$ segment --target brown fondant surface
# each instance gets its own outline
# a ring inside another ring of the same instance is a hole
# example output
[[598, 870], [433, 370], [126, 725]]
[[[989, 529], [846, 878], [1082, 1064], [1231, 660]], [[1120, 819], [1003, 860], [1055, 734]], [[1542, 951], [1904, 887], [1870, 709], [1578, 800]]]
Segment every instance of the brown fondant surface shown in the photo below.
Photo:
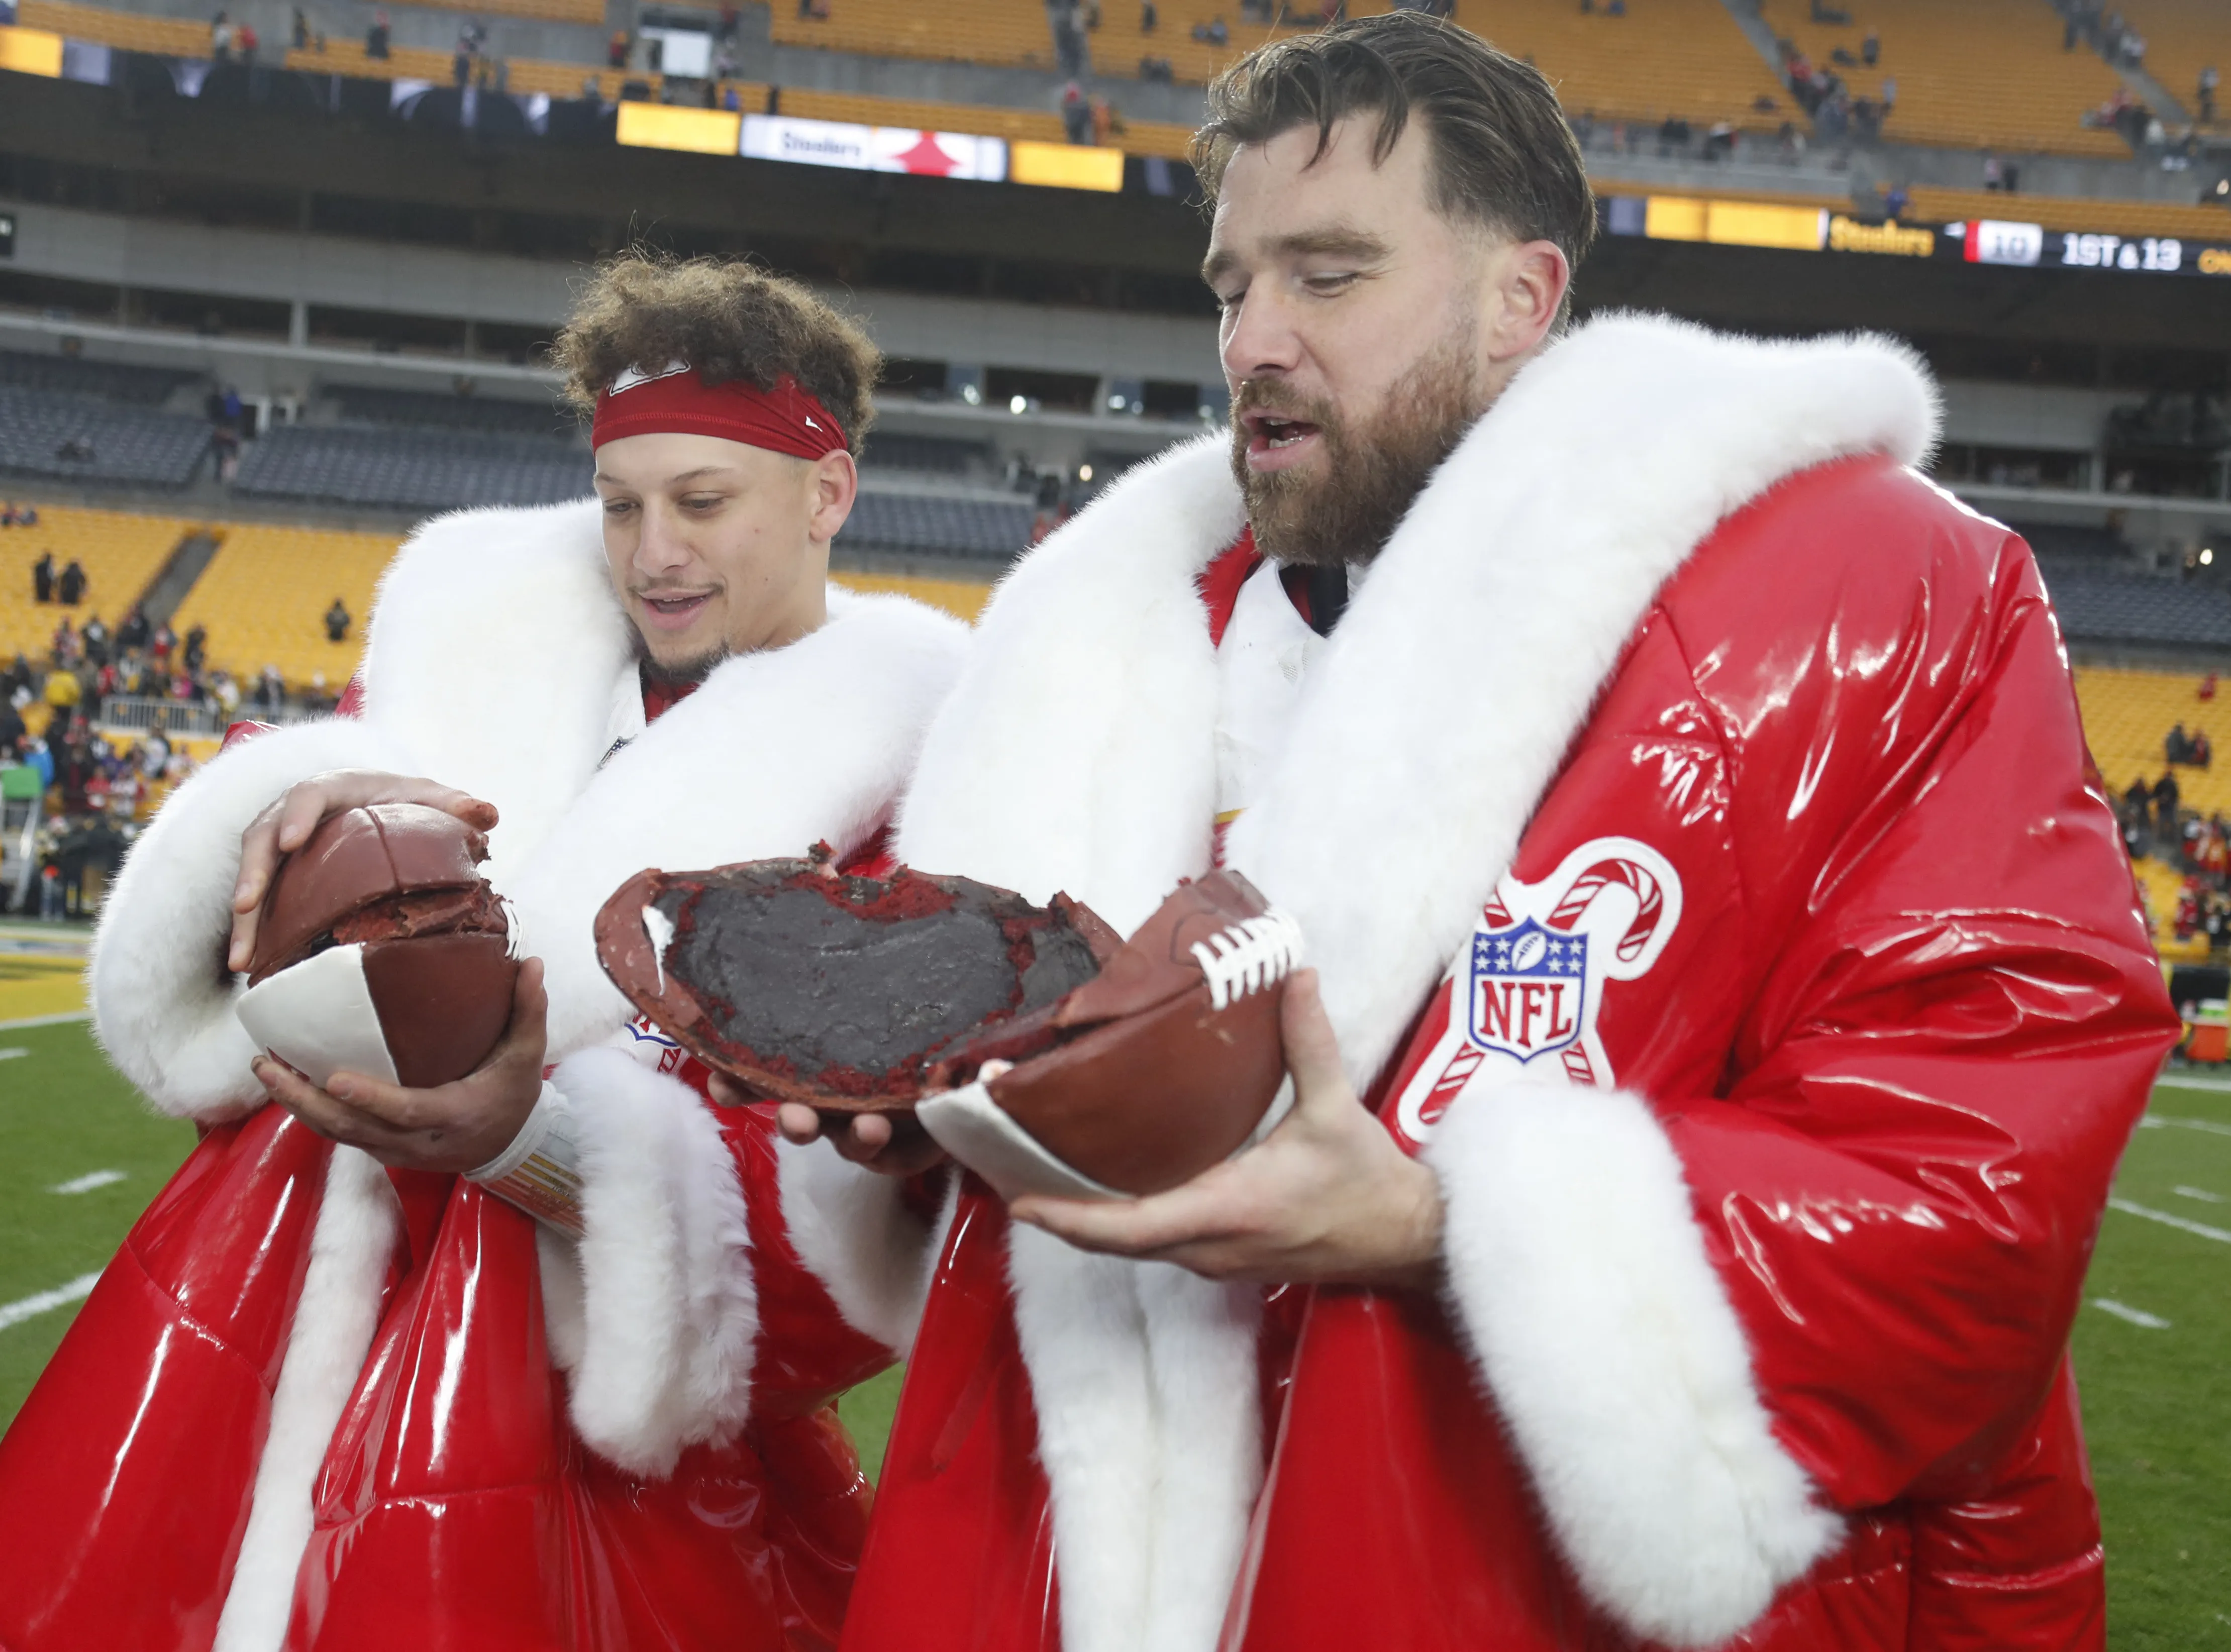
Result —
[[254, 984], [328, 944], [336, 926], [359, 910], [391, 898], [441, 890], [467, 890], [483, 886], [476, 868], [487, 853], [485, 836], [443, 811], [422, 805], [380, 804], [341, 810], [323, 821], [302, 846], [282, 860], [264, 901], [249, 976]]
[[1285, 1070], [1278, 1025], [1284, 984], [1240, 997], [1219, 1011], [1212, 1009], [1208, 986], [1196, 970], [1193, 989], [1135, 1015], [1102, 1023], [987, 1082], [989, 1095], [1042, 1145], [1081, 1173], [1119, 1191], [1144, 1196], [1179, 1185], [1232, 1154], [1246, 1141], [1276, 1095]]
[[433, 1087], [465, 1076], [482, 1064], [508, 1025], [518, 964], [507, 954], [507, 938], [501, 933], [452, 932], [370, 941], [365, 945], [363, 962], [366, 983], [401, 1084], [410, 1087]]

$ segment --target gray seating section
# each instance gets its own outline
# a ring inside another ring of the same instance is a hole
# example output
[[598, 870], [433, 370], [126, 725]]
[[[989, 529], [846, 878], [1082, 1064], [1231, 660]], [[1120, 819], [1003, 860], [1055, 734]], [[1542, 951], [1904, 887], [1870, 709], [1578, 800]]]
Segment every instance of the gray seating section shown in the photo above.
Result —
[[870, 466], [962, 476], [973, 466], [991, 466], [995, 461], [991, 443], [980, 440], [896, 433], [876, 429], [869, 434], [862, 462]]
[[197, 416], [115, 405], [68, 395], [0, 385], [0, 471], [70, 481], [180, 487], [191, 481], [210, 445], [210, 427]]
[[863, 491], [836, 543], [842, 548], [875, 549], [980, 559], [1011, 560], [1027, 548], [1034, 514], [1031, 504]]
[[2057, 561], [2040, 565], [2066, 636], [2076, 642], [2149, 644], [2202, 649], [2231, 649], [2231, 590], [2165, 578], [2100, 571]]
[[180, 385], [202, 378], [197, 371], [87, 360], [79, 358], [0, 350], [0, 387], [92, 397], [116, 403], [158, 408]]
[[585, 449], [540, 437], [360, 428], [290, 426], [275, 429], [252, 447], [242, 460], [235, 488], [244, 494], [414, 510], [436, 510], [485, 505], [537, 505], [580, 498], [591, 493], [591, 459]]
[[488, 397], [449, 395], [367, 386], [333, 385], [327, 390], [345, 419], [374, 425], [465, 430], [572, 440], [579, 433], [580, 424], [573, 411], [555, 402], [504, 399]]

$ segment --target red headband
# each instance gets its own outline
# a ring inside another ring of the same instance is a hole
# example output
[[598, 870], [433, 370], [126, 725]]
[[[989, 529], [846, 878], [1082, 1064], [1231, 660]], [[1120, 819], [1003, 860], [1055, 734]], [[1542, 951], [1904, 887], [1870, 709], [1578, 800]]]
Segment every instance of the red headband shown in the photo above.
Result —
[[689, 433], [720, 437], [812, 461], [848, 445], [843, 429], [818, 399], [786, 372], [771, 390], [762, 390], [745, 378], [708, 384], [685, 363], [675, 362], [656, 375], [630, 367], [598, 397], [592, 427], [592, 448], [629, 436], [654, 433]]

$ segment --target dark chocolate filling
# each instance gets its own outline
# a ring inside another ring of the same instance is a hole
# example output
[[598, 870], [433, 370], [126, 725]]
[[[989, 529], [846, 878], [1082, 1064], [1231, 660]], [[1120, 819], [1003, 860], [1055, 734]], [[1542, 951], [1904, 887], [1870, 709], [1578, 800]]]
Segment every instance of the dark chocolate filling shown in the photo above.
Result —
[[656, 903], [676, 926], [664, 965], [690, 988], [720, 1027], [724, 1041], [768, 1062], [783, 1062], [802, 1080], [847, 1070], [876, 1081], [925, 1056], [988, 1020], [1054, 1002], [1098, 971], [1085, 937], [1064, 925], [1038, 923], [1018, 941], [1010, 937], [1008, 922], [1037, 912], [1006, 893], [965, 883], [947, 909], [894, 921], [863, 917], [817, 888], [747, 887], [710, 882], [667, 890]]

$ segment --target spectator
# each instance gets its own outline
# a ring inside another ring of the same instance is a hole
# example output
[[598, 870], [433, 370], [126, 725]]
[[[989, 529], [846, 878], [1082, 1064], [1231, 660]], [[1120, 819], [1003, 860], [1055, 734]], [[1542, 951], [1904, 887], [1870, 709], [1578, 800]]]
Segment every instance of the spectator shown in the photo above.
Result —
[[2209, 768], [2212, 758], [2212, 742], [2205, 730], [2195, 730], [2189, 742], [2187, 760], [2192, 765], [2204, 770]]
[[139, 604], [135, 603], [128, 610], [126, 615], [117, 629], [115, 640], [120, 649], [135, 653], [147, 648], [150, 638], [150, 626]]
[[184, 640], [184, 661], [185, 669], [189, 674], [199, 674], [204, 668], [206, 652], [207, 633], [204, 627], [197, 623], [189, 631]]
[[244, 22], [236, 29], [234, 45], [236, 60], [244, 65], [253, 65], [260, 42], [256, 32], [250, 24]]
[[[629, 36], [624, 30], [614, 30], [608, 42], [607, 56], [608, 67], [614, 69], [624, 69], [627, 67], [629, 54]], [[805, 15], [802, 0], [800, 16]]]
[[232, 61], [236, 31], [226, 11], [219, 10], [214, 16], [210, 27], [210, 55], [214, 61], [223, 64]]
[[1092, 141], [1091, 113], [1081, 87], [1077, 81], [1071, 80], [1065, 86], [1061, 96], [1060, 112], [1067, 141], [1072, 145], [1090, 145]]
[[2211, 670], [2202, 678], [2196, 691], [2196, 697], [2202, 702], [2211, 702], [2216, 695], [2219, 681], [2219, 674]]
[[51, 551], [43, 551], [33, 567], [34, 600], [41, 604], [54, 600], [55, 573]]
[[2166, 770], [2153, 788], [2153, 799], [2157, 836], [2171, 842], [2180, 841], [2178, 816], [2181, 797], [2180, 789], [2172, 771]]
[[2216, 118], [2216, 95], [2220, 81], [2217, 68], [2211, 64], [2202, 68], [2197, 80], [2196, 98], [2199, 120], [2204, 124], [2213, 124]]
[[2001, 163], [1992, 151], [1985, 150], [1982, 160], [1982, 187], [1988, 191], [1996, 191], [2004, 188], [2004, 170]]
[[60, 602], [66, 606], [75, 606], [84, 599], [88, 579], [81, 564], [74, 558], [63, 569], [56, 583], [56, 593]]
[[1885, 195], [1884, 206], [1885, 218], [1894, 221], [1902, 218], [1910, 203], [1909, 191], [1904, 184], [1898, 184], [1892, 187]]
[[1860, 61], [1866, 67], [1872, 68], [1878, 66], [1880, 55], [1880, 43], [1878, 31], [1870, 26], [1863, 38], [1860, 52]]
[[96, 668], [106, 666], [110, 661], [111, 634], [98, 615], [94, 613], [87, 622], [81, 631], [87, 660]]
[[346, 640], [352, 618], [340, 597], [337, 596], [323, 617], [329, 642], [339, 643]]
[[57, 718], [63, 717], [78, 705], [82, 696], [82, 686], [74, 672], [63, 667], [66, 648], [61, 634], [58, 632], [56, 641], [57, 668], [48, 673], [42, 698]]
[[157, 667], [166, 668], [171, 658], [177, 649], [178, 638], [166, 620], [157, 628], [151, 641], [151, 654]]
[[1142, 0], [1141, 19], [1141, 34], [1152, 35], [1159, 26], [1159, 13], [1154, 0]]
[[311, 42], [311, 32], [306, 12], [300, 5], [292, 9], [291, 23], [291, 42], [293, 50], [304, 51], [308, 49]]
[[375, 12], [365, 38], [365, 55], [368, 59], [385, 61], [391, 57], [391, 28], [387, 12], [382, 10]]
[[1882, 81], [1880, 90], [1881, 117], [1886, 121], [1895, 107], [1898, 94], [1898, 84], [1895, 76], [1887, 76]]
[[2173, 726], [2165, 738], [2164, 746], [2166, 760], [2172, 765], [2189, 762], [2190, 740], [2181, 721]]

